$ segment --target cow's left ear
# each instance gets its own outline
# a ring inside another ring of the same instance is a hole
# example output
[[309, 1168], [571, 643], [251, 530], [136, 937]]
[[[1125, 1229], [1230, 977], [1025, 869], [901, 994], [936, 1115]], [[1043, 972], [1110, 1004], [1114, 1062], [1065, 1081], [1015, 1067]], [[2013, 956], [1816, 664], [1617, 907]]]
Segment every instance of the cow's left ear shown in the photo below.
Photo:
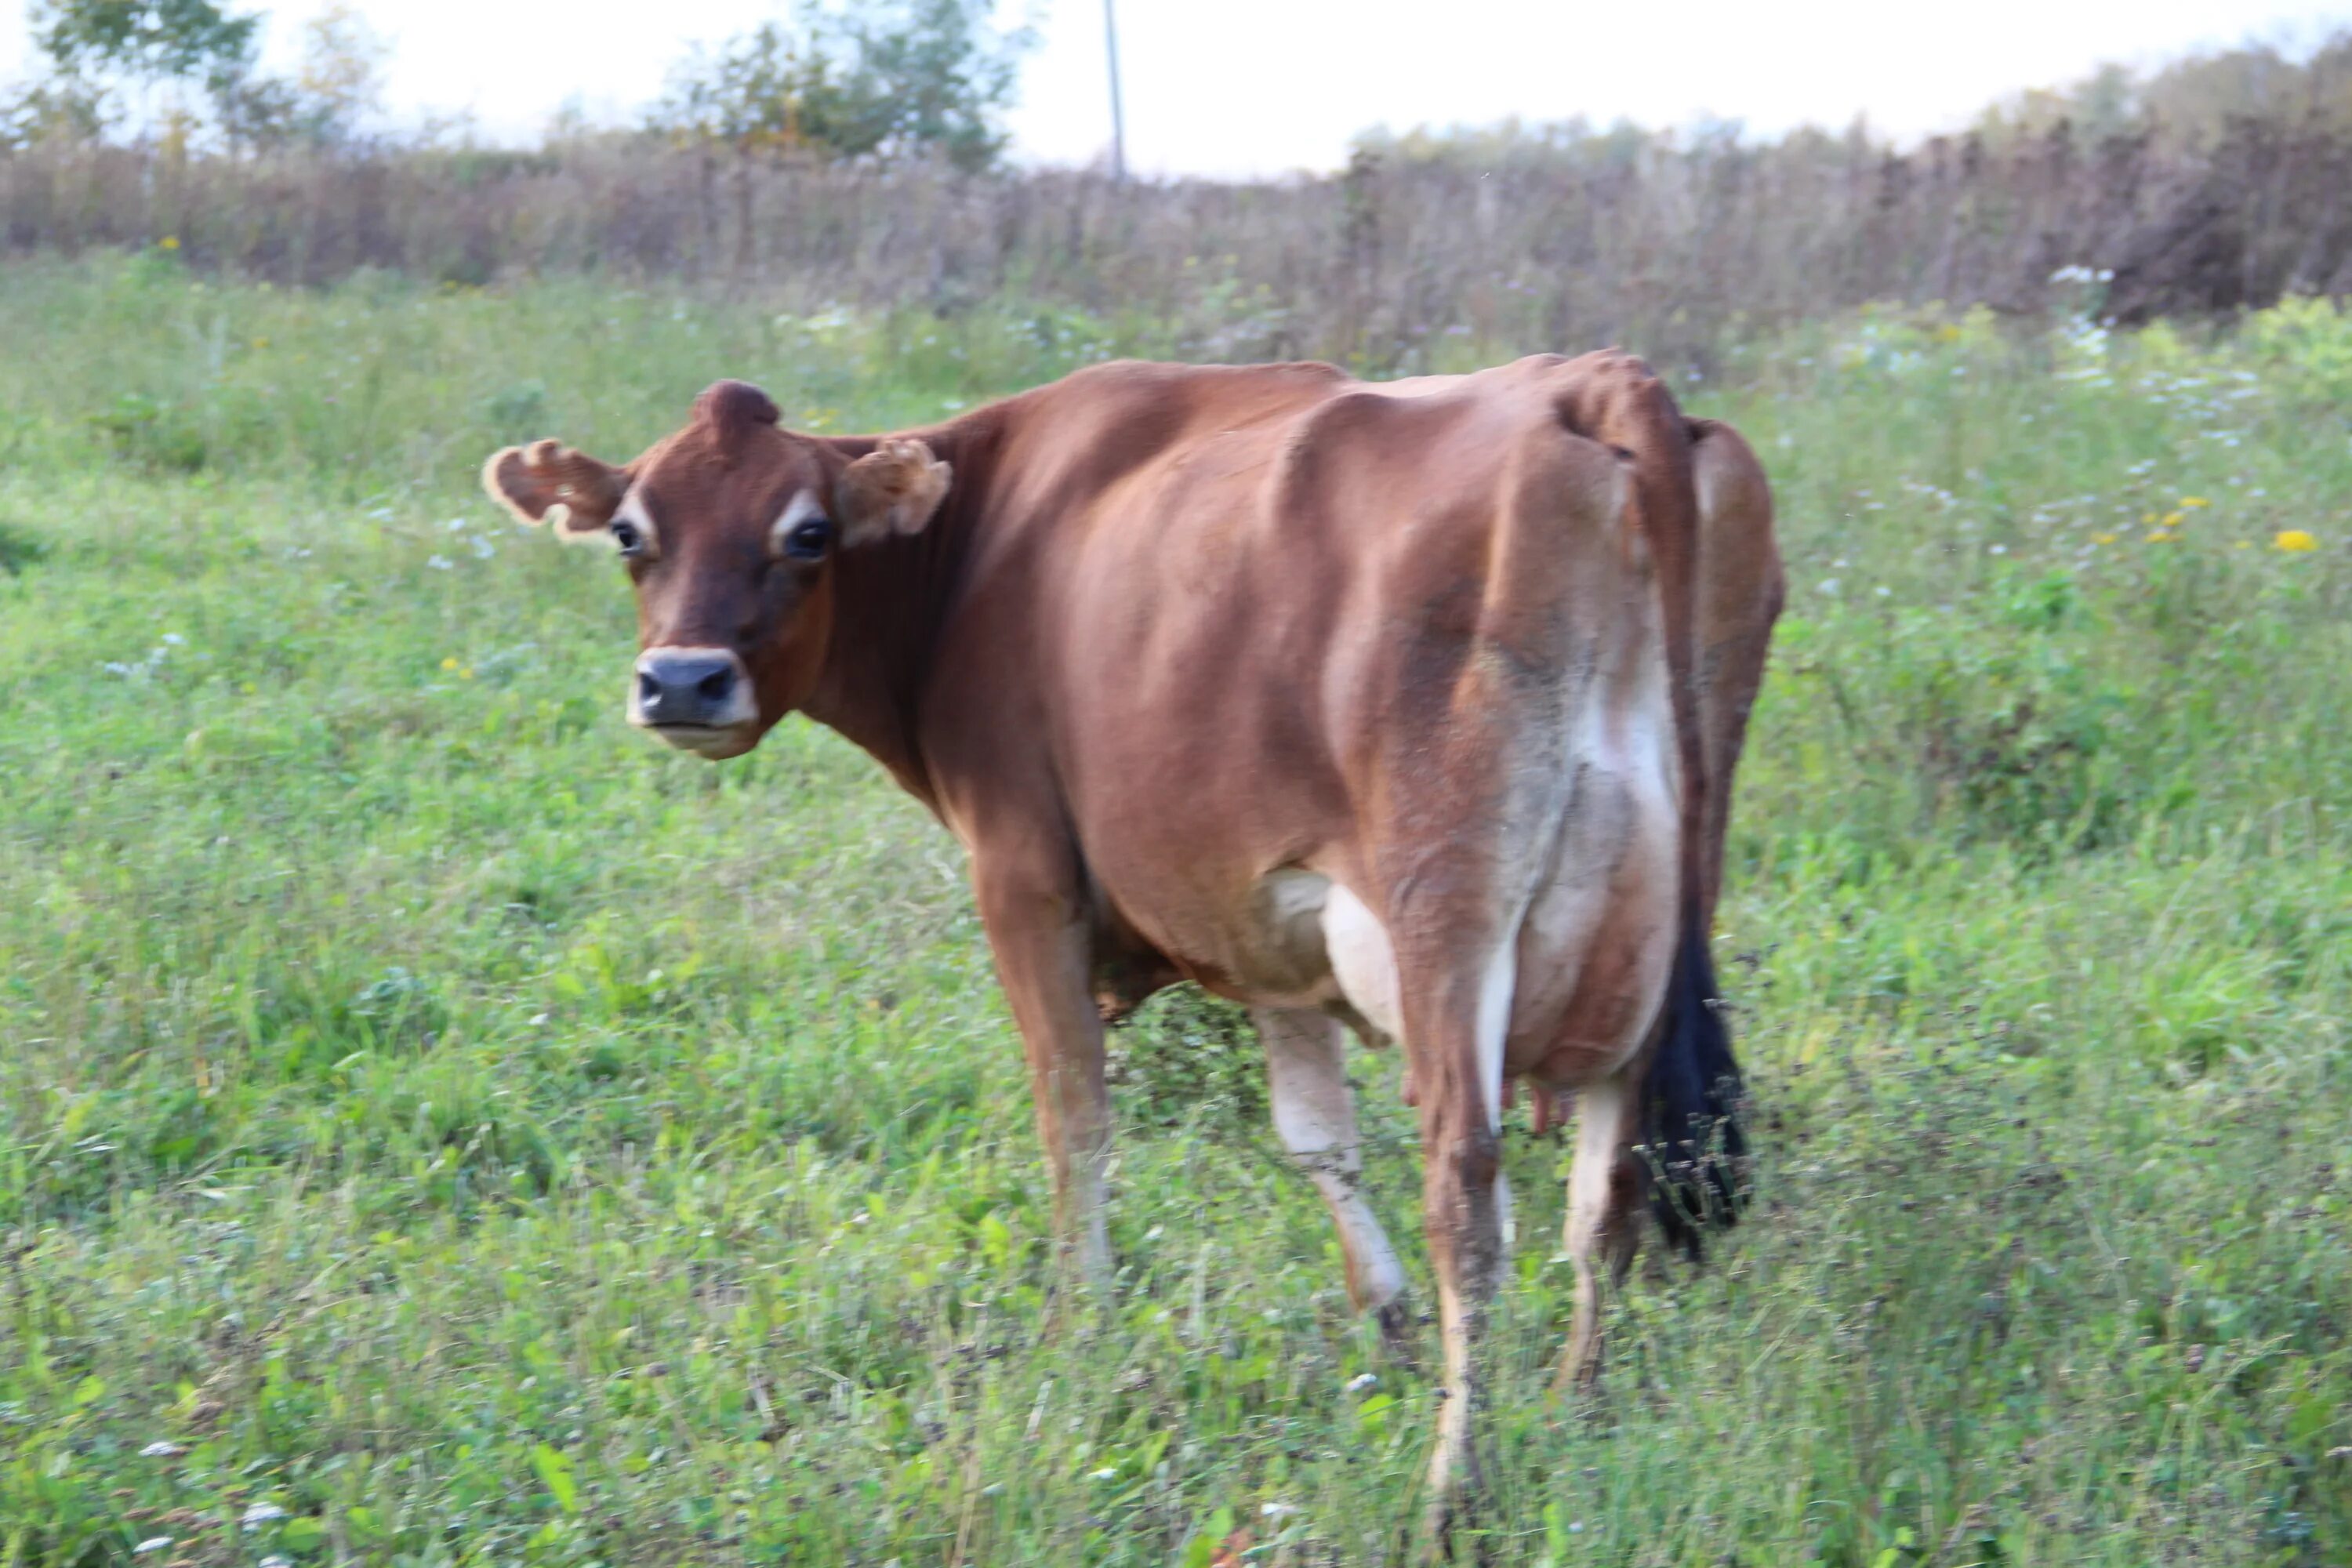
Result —
[[526, 524], [546, 524], [559, 538], [574, 542], [605, 533], [627, 490], [627, 471], [551, 440], [541, 440], [525, 447], [507, 447], [492, 455], [481, 471], [484, 489]]
[[918, 532], [928, 523], [947, 494], [953, 472], [950, 464], [938, 460], [924, 442], [905, 437], [883, 440], [876, 450], [850, 463], [837, 480], [835, 510], [845, 545], [857, 546], [887, 537]]

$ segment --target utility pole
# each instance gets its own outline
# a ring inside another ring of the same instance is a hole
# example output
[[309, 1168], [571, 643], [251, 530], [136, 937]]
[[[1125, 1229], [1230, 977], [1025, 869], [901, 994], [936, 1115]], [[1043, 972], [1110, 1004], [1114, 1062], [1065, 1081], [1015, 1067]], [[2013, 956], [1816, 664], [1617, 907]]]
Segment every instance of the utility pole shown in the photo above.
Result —
[[1126, 176], [1123, 118], [1115, 9], [1116, 0], [1104, 0], [1104, 7], [1113, 132], [1111, 169], [1114, 183], [1124, 183]]

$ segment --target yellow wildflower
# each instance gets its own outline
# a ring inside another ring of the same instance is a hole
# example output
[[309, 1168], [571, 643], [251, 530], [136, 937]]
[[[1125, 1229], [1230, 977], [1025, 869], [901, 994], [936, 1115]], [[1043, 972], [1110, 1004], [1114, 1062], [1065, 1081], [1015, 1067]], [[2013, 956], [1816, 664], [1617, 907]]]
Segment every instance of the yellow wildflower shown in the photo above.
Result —
[[2310, 532], [2300, 529], [2280, 531], [2273, 539], [2274, 547], [2283, 552], [2305, 552], [2317, 549], [2317, 541]]
[[470, 679], [474, 678], [475, 672], [474, 668], [469, 666], [460, 667], [458, 673], [461, 679]]
[[440, 668], [445, 671], [454, 671], [458, 668], [458, 662], [453, 656], [442, 659]]
[[2175, 528], [2186, 520], [2186, 513], [2178, 510], [2165, 514], [2160, 526], [2168, 528]]
[[2093, 543], [2100, 545], [2113, 544], [2118, 539], [2119, 535], [2114, 532], [2103, 532], [2094, 537]]
[[2205, 498], [2192, 495], [2180, 498], [2179, 506], [2188, 509], [2200, 509], [2207, 507], [2212, 504]]
[[2165, 542], [2173, 541], [2177, 536], [2165, 529], [2159, 528], [2148, 532], [2146, 536], [2147, 542]]
[[2251, 548], [2251, 542], [2246, 540], [2240, 540], [2235, 542], [2234, 548], [2242, 550]]
[[252, 347], [257, 350], [266, 350], [269, 345], [269, 339], [265, 335], [252, 340]]
[[159, 241], [159, 248], [167, 251], [176, 251], [180, 247], [180, 242], [176, 236], [167, 236]]
[[2152, 510], [2144, 513], [2141, 521], [2145, 524], [2154, 524], [2158, 522], [2158, 514]]

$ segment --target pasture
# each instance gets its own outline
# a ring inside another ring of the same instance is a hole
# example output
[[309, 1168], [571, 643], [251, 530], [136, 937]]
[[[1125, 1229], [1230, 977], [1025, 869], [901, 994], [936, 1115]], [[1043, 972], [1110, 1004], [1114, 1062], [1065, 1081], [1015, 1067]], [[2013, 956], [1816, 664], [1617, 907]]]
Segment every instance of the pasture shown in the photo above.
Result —
[[[1260, 1065], [1234, 1014], [1167, 996], [1117, 1037], [1116, 1299], [1060, 1291], [1023, 1065], [950, 839], [846, 743], [793, 720], [751, 756], [714, 769], [635, 736], [619, 714], [634, 629], [618, 567], [513, 528], [473, 488], [490, 447], [548, 433], [620, 457], [671, 426], [716, 375], [759, 380], [803, 429], [898, 427], [1156, 341], [1150, 327], [1001, 303], [951, 318], [772, 310], [574, 281], [462, 291], [366, 276], [321, 293], [196, 279], [164, 250], [12, 266], [0, 292], [0, 1563], [1375, 1563], [1393, 1557], [1413, 1523], [1433, 1394], [1349, 1315], [1328, 1221], [1266, 1126]], [[1717, 953], [1756, 1105], [1759, 1203], [1705, 1271], [1644, 1267], [1615, 1310], [1601, 1397], [1561, 1412], [1541, 1402], [1568, 1309], [1556, 1139], [1507, 1138], [1520, 1235], [1504, 1303], [1492, 1560], [1522, 1564], [2329, 1564], [2352, 1550], [2352, 316], [2291, 302], [2215, 338], [1879, 312], [1814, 326], [1673, 377], [1689, 409], [1739, 424], [1773, 473], [1792, 589], [1741, 776]], [[1418, 1262], [1418, 1164], [1392, 1059], [1358, 1053], [1376, 1200]]]

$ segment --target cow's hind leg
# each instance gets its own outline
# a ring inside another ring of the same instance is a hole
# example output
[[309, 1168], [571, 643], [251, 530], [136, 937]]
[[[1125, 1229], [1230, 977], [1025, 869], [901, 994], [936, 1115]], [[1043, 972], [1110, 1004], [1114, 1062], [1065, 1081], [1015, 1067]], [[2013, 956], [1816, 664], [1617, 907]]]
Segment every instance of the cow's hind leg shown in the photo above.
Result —
[[1637, 1087], [1631, 1071], [1623, 1071], [1579, 1093], [1577, 1139], [1570, 1175], [1563, 1247], [1575, 1270], [1574, 1306], [1570, 1339], [1554, 1384], [1555, 1395], [1591, 1390], [1597, 1381], [1601, 1357], [1601, 1268], [1606, 1267], [1611, 1287], [1621, 1285], [1640, 1245], [1642, 1183], [1636, 1156], [1630, 1146]]
[[1403, 1348], [1403, 1270], [1392, 1246], [1361, 1190], [1361, 1151], [1352, 1088], [1346, 1078], [1344, 1036], [1340, 1024], [1319, 1012], [1260, 1008], [1252, 1013], [1265, 1049], [1274, 1122], [1287, 1152], [1322, 1194], [1339, 1232], [1350, 1300], [1359, 1311], [1374, 1314], [1391, 1347]]
[[1479, 967], [1433, 965], [1421, 982], [1410, 959], [1403, 967], [1406, 1037], [1419, 1092], [1424, 1164], [1424, 1218], [1433, 1268], [1437, 1281], [1444, 1367], [1438, 1434], [1430, 1473], [1429, 1536], [1443, 1548], [1465, 1505], [1475, 1505], [1484, 1485], [1478, 1443], [1488, 1394], [1485, 1351], [1504, 1260], [1507, 1195], [1501, 1178], [1500, 1103], [1502, 1055], [1516, 978], [1516, 955], [1510, 943], [1497, 943]]

